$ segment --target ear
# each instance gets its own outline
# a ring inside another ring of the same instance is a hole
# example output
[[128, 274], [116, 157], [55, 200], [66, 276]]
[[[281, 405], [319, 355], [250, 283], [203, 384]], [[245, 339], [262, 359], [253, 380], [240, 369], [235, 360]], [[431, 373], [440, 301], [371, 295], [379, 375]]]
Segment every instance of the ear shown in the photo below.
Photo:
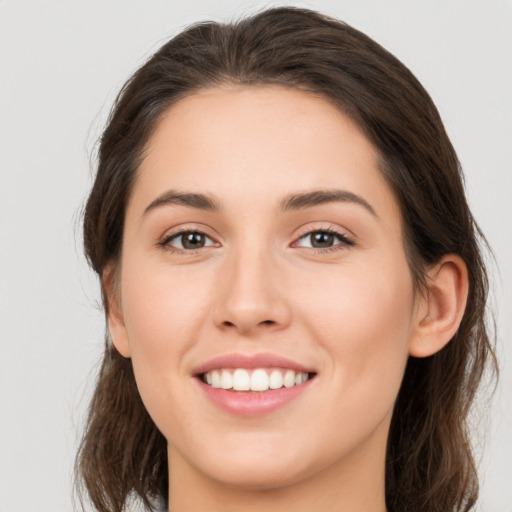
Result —
[[105, 300], [106, 315], [110, 336], [114, 345], [119, 353], [123, 356], [127, 358], [131, 356], [130, 348], [122, 311], [120, 296], [120, 288], [114, 265], [108, 265], [103, 272], [102, 277], [102, 287]]
[[457, 255], [451, 254], [442, 258], [440, 262], [428, 271], [426, 280], [428, 288], [426, 293], [420, 300], [415, 321], [414, 332], [410, 343], [409, 352], [412, 357], [428, 357], [441, 350], [452, 338], [458, 329], [464, 313], [466, 305], [469, 285], [467, 267], [461, 257]]

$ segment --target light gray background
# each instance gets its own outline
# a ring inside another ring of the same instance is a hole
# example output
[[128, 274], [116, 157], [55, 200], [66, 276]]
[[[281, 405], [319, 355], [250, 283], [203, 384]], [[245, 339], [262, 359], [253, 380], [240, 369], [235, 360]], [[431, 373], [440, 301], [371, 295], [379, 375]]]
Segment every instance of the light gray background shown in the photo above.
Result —
[[[228, 19], [277, 3], [220, 0], [156, 1], [44, 1], [0, 0], [0, 465], [0, 512], [49, 511], [71, 511], [71, 474], [78, 433], [91, 387], [91, 372], [102, 351], [103, 315], [96, 307], [99, 300], [98, 287], [81, 254], [80, 232], [76, 221], [91, 182], [90, 156], [116, 92], [135, 68], [168, 37], [192, 22], [204, 19]], [[492, 410], [492, 420], [480, 469], [482, 480], [481, 512], [512, 512], [512, 292], [512, 220], [510, 196], [512, 191], [512, 0], [435, 0], [419, 2], [407, 0], [313, 0], [294, 4], [318, 9], [344, 20], [372, 36], [407, 64], [434, 97], [467, 174], [467, 191], [475, 215], [495, 250], [502, 275], [494, 274], [494, 292], [498, 308], [499, 356], [502, 367], [501, 383]]]

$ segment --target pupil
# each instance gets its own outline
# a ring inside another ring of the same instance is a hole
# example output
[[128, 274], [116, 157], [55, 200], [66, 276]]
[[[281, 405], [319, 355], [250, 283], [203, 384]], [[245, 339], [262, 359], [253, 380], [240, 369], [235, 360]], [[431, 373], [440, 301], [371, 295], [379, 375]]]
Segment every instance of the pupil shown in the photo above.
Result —
[[312, 236], [312, 246], [318, 248], [330, 247], [332, 245], [333, 241], [333, 235], [329, 233], [324, 232], [320, 232], [313, 235]]
[[204, 235], [200, 233], [192, 233], [187, 234], [183, 236], [182, 242], [184, 248], [189, 249], [193, 249], [204, 246]]

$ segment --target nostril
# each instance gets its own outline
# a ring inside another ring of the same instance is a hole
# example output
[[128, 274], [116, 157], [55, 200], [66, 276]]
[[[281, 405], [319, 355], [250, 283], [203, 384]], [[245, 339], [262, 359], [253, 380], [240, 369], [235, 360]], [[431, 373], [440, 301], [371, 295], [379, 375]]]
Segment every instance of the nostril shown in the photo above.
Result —
[[[275, 321], [271, 320], [264, 320], [266, 321], [262, 321], [257, 325], [275, 325], [276, 323]], [[234, 327], [235, 325], [235, 323], [230, 321], [224, 321], [223, 324], [226, 327]]]

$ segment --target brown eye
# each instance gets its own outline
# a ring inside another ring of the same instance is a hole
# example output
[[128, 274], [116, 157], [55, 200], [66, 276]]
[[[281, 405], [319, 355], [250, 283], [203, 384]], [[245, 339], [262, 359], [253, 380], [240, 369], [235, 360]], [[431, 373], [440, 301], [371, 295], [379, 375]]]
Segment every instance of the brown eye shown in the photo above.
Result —
[[181, 235], [182, 241], [182, 246], [186, 249], [195, 249], [199, 248], [204, 247], [205, 243], [205, 235], [201, 233], [194, 232], [188, 233]]
[[320, 230], [316, 231], [313, 231], [304, 235], [299, 239], [298, 246], [302, 247], [318, 249], [328, 249], [353, 245], [353, 242], [340, 233], [326, 230]]
[[191, 250], [200, 249], [204, 247], [213, 246], [214, 242], [204, 233], [196, 231], [183, 231], [172, 236], [164, 241], [164, 245], [177, 249], [184, 250]]
[[319, 248], [324, 248], [332, 246], [335, 240], [335, 236], [333, 234], [324, 232], [317, 232], [309, 235], [311, 240], [312, 247]]

